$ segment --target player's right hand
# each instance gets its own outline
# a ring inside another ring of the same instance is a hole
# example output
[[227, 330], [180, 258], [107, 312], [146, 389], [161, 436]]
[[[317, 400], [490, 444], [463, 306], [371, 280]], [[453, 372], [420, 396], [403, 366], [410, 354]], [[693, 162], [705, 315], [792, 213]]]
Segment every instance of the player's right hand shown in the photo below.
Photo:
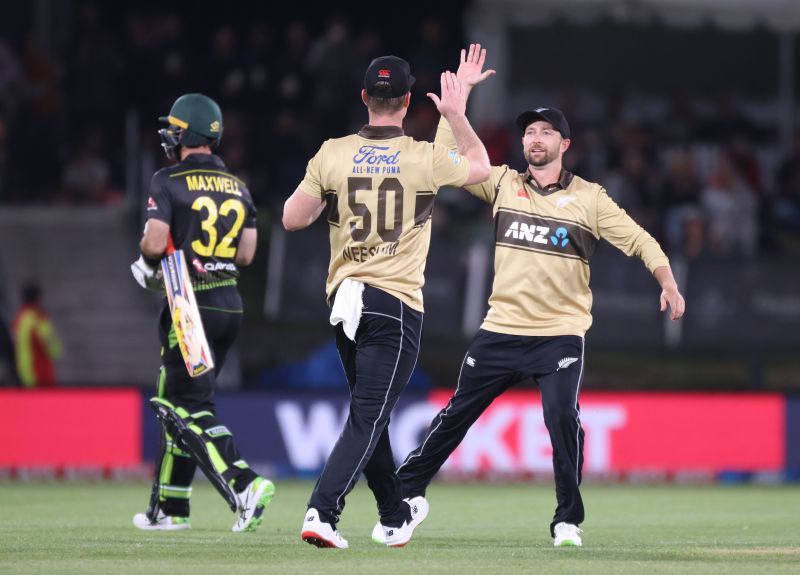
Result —
[[452, 117], [461, 116], [465, 115], [466, 107], [466, 95], [456, 75], [449, 71], [441, 73], [441, 98], [432, 92], [426, 95], [433, 101], [441, 115], [448, 119]]
[[460, 63], [456, 75], [468, 94], [473, 87], [497, 72], [492, 69], [483, 71], [486, 57], [486, 48], [481, 48], [481, 44], [470, 44], [468, 52], [462, 48]]
[[134, 278], [141, 287], [151, 290], [160, 292], [164, 292], [163, 273], [160, 268], [152, 268], [144, 259], [140, 254], [140, 258], [131, 264], [131, 271]]

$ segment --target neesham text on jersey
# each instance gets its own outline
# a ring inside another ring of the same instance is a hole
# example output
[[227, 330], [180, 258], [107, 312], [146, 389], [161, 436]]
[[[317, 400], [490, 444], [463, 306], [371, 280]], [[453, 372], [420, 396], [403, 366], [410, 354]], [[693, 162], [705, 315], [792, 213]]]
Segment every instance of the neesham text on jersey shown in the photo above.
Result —
[[394, 256], [400, 241], [389, 243], [371, 247], [361, 246], [347, 246], [342, 251], [342, 258], [346, 261], [364, 262], [376, 255], [381, 254], [390, 256]]

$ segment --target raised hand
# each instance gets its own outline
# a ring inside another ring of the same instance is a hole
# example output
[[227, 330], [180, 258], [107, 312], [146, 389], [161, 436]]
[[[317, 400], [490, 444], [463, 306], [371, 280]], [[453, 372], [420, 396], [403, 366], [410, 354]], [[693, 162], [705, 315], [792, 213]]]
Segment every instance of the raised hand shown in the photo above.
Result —
[[481, 44], [470, 44], [468, 52], [462, 48], [459, 67], [456, 74], [467, 93], [476, 85], [497, 72], [492, 69], [483, 71], [486, 57], [486, 48], [481, 48]]
[[448, 119], [452, 117], [465, 115], [466, 107], [466, 94], [456, 74], [446, 71], [441, 74], [441, 98], [433, 93], [426, 94], [434, 103], [441, 115]]

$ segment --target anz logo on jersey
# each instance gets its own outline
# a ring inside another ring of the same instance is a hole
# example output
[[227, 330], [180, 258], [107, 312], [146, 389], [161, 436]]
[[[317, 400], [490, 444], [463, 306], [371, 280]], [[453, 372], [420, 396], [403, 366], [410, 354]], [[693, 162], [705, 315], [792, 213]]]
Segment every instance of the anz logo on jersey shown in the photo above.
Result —
[[[513, 221], [505, 234], [505, 238], [512, 237], [515, 239], [523, 239], [529, 242], [544, 244], [549, 243], [546, 237], [550, 230], [547, 226], [530, 225], [523, 222]], [[569, 244], [568, 233], [566, 227], [558, 227], [553, 234], [548, 237], [553, 246], [564, 248]]]
[[548, 243], [546, 236], [551, 228], [544, 226], [539, 226], [532, 224], [527, 224], [523, 222], [513, 221], [505, 233], [506, 238], [512, 237], [514, 239], [522, 239], [529, 242], [544, 244]]
[[550, 236], [550, 240], [554, 246], [565, 248], [569, 243], [568, 233], [565, 227], [558, 227], [555, 231], [554, 235]]
[[560, 219], [553, 219], [542, 216], [501, 209], [497, 212], [495, 224], [497, 245], [517, 249], [537, 251], [570, 258], [577, 258], [587, 262], [597, 242], [597, 238], [588, 229], [577, 222], [573, 223]]

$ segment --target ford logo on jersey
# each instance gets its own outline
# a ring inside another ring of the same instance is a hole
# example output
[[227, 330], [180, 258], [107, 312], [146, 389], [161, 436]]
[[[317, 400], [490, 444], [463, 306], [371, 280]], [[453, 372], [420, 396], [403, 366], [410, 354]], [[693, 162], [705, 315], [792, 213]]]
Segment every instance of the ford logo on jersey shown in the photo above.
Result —
[[381, 146], [365, 145], [360, 147], [357, 154], [353, 156], [354, 163], [358, 164], [365, 163], [370, 165], [381, 164], [396, 165], [399, 161], [400, 150], [392, 154], [385, 154], [384, 152], [390, 149], [388, 146]]

